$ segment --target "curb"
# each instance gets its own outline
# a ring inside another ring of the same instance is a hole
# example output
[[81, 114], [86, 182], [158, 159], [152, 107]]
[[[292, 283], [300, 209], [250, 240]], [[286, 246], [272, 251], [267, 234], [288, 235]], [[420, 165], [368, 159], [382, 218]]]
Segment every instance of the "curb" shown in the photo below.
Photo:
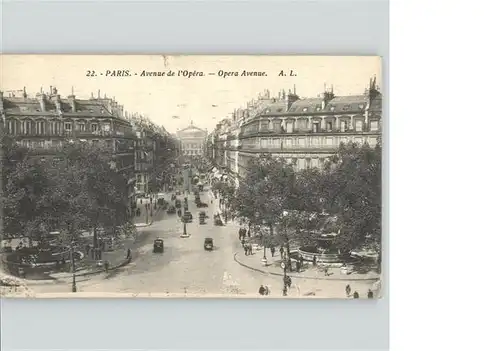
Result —
[[[302, 279], [314, 280], [335, 281], [376, 281], [380, 279], [380, 277], [374, 278], [369, 278], [343, 277], [337, 276], [334, 278], [312, 277], [308, 276], [302, 276], [294, 274], [288, 274], [286, 275], [293, 278]], [[251, 270], [264, 274], [278, 276], [283, 276], [283, 273], [277, 273], [273, 272], [265, 271], [261, 269], [253, 267], [243, 263], [237, 259], [238, 253], [234, 253], [233, 258], [235, 262], [244, 267]]]
[[[34, 280], [26, 279], [8, 275], [2, 273], [2, 277], [12, 277], [13, 281], [23, 284], [29, 287], [30, 286], [46, 285], [66, 283], [68, 280], [72, 279], [72, 274], [68, 272], [68, 276], [56, 278], [52, 277], [48, 279], [42, 279]], [[103, 269], [98, 271], [75, 274], [75, 277], [78, 278], [95, 275], [101, 274], [107, 271]], [[127, 259], [115, 266], [109, 268], [108, 272], [113, 271], [128, 265], [132, 261], [131, 259]]]
[[[89, 272], [82, 273], [78, 274], [75, 274], [75, 277], [83, 277], [101, 274], [106, 273], [106, 269], [100, 269], [100, 270]], [[128, 265], [132, 260], [133, 259], [127, 259], [117, 265], [108, 268], [108, 273], [110, 272]], [[54, 278], [54, 281], [59, 281], [67, 279], [72, 279], [72, 273], [68, 273], [68, 276], [64, 277], [56, 278]]]

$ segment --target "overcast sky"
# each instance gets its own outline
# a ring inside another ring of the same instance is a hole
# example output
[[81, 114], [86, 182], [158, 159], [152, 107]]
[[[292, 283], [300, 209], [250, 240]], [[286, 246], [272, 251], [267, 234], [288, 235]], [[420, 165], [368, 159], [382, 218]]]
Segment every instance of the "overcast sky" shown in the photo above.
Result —
[[[179, 56], [145, 55], [141, 56], [31, 55], [2, 55], [0, 65], [0, 89], [5, 92], [26, 88], [28, 95], [33, 96], [42, 88], [47, 93], [50, 86], [55, 86], [63, 98], [71, 94], [72, 87], [77, 98], [87, 99], [93, 91], [95, 98], [99, 89], [102, 96], [115, 97], [119, 104], [123, 104], [126, 111], [144, 114], [154, 122], [164, 126], [168, 131], [173, 132], [189, 125], [191, 121], [199, 127], [211, 131], [217, 122], [227, 116], [236, 108], [245, 106], [247, 102], [268, 88], [273, 96], [283, 89], [287, 91], [295, 85], [297, 94], [301, 97], [315, 97], [323, 91], [325, 84], [329, 89], [332, 84], [336, 95], [361, 95], [368, 86], [370, 77], [377, 76], [377, 83], [381, 86], [381, 61], [379, 57], [317, 56]], [[175, 76], [165, 77], [140, 77], [142, 70], [152, 72], [172, 70]], [[266, 77], [241, 77], [242, 70], [266, 72]], [[205, 76], [177, 77], [179, 70], [203, 72]], [[107, 71], [129, 70], [131, 77], [106, 76]], [[219, 77], [218, 71], [238, 72], [240, 76]], [[281, 69], [288, 76], [279, 76]], [[289, 76], [290, 70], [297, 76]], [[86, 76], [94, 72], [96, 76]]]

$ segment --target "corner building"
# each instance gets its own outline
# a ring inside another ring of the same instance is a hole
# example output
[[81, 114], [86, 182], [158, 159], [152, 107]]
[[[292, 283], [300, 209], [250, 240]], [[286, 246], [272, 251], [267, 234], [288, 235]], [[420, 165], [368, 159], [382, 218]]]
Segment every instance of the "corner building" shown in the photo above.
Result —
[[123, 116], [123, 107], [114, 100], [105, 96], [102, 99], [99, 92], [96, 99], [92, 95], [90, 99], [77, 99], [73, 93], [62, 99], [56, 87], [50, 87], [50, 91], [46, 93], [42, 90], [33, 97], [29, 97], [25, 90], [6, 94], [0, 92], [0, 108], [6, 133], [14, 137], [19, 144], [32, 149], [31, 153], [45, 162], [58, 162], [58, 149], [67, 141], [77, 140], [98, 145], [108, 150], [112, 154], [117, 172], [123, 174], [128, 180], [127, 189], [124, 189], [124, 198], [130, 210], [135, 207], [134, 188], [135, 184], [134, 163], [135, 134], [132, 129], [132, 125]]
[[300, 99], [295, 91], [283, 92], [273, 99], [268, 90], [256, 100], [249, 103], [245, 109], [235, 111], [232, 121], [226, 120], [218, 124], [214, 132], [213, 153], [215, 162], [241, 178], [245, 176], [248, 163], [251, 158], [266, 154], [285, 159], [298, 170], [322, 166], [329, 157], [333, 156], [341, 143], [355, 142], [361, 144], [367, 143], [372, 147], [376, 145], [381, 135], [382, 97], [374, 77], [363, 95], [337, 96], [332, 91], [326, 91], [318, 97]]

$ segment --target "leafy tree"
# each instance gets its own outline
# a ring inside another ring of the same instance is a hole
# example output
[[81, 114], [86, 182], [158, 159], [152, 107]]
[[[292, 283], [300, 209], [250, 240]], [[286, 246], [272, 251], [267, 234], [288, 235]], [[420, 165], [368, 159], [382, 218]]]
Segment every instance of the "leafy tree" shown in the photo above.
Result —
[[117, 172], [112, 155], [97, 147], [83, 143], [65, 145], [61, 152], [63, 161], [56, 167], [54, 176], [57, 181], [53, 194], [52, 201], [54, 209], [57, 209], [55, 221], [63, 228], [74, 235], [85, 229], [92, 228], [94, 235], [94, 244], [97, 245], [97, 228], [103, 228], [105, 233], [114, 234], [115, 228], [128, 223], [126, 190], [127, 180], [123, 175]]
[[284, 210], [290, 203], [290, 196], [293, 191], [293, 185], [295, 181], [295, 174], [293, 168], [282, 159], [277, 159], [273, 158], [269, 155], [265, 155], [258, 158], [251, 159], [248, 165], [248, 170], [244, 182], [242, 182], [232, 198], [230, 206], [237, 215], [248, 220], [249, 225], [254, 224], [266, 225], [269, 229], [270, 236], [274, 235], [276, 225], [282, 216]]
[[326, 175], [325, 181], [327, 192], [327, 200], [325, 204], [330, 213], [337, 213], [341, 230], [336, 239], [338, 247], [346, 251], [358, 248], [366, 244], [380, 245], [381, 235], [381, 149], [380, 144], [371, 149], [367, 144], [361, 146], [353, 143], [340, 146], [336, 165]]
[[312, 212], [322, 212], [324, 206], [323, 205], [325, 194], [324, 188], [325, 182], [325, 173], [321, 170], [317, 168], [303, 169], [296, 173], [295, 181], [293, 184], [293, 189], [290, 195], [288, 206], [288, 210], [294, 210]]
[[50, 177], [43, 166], [34, 159], [30, 159], [28, 149], [16, 144], [15, 140], [6, 135], [2, 135], [2, 190], [1, 205], [3, 213], [2, 233], [12, 237], [27, 236], [31, 247], [33, 240], [41, 241], [45, 219], [52, 210], [48, 199], [50, 192], [49, 190], [51, 181]]

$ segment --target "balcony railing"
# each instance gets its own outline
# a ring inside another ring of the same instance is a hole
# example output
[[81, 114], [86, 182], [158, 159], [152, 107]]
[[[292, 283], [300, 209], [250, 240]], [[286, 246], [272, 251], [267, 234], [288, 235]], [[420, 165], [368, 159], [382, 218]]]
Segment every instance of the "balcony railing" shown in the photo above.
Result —
[[13, 136], [18, 138], [29, 137], [50, 137], [73, 138], [85, 138], [89, 139], [94, 138], [108, 137], [112, 137], [135, 138], [136, 137], [134, 133], [130, 131], [110, 131], [98, 130], [94, 131], [80, 130], [60, 130], [58, 131], [46, 130], [42, 133], [33, 132], [27, 133], [17, 133]]
[[361, 130], [357, 130], [353, 127], [349, 127], [344, 129], [334, 127], [331, 129], [327, 128], [323, 128], [316, 130], [308, 128], [306, 129], [295, 128], [291, 131], [287, 131], [283, 130], [279, 131], [271, 130], [249, 131], [245, 132], [239, 134], [239, 138], [242, 138], [254, 136], [278, 136], [298, 134], [321, 134], [344, 133], [380, 133], [380, 128], [371, 130], [368, 125], [364, 125]]

